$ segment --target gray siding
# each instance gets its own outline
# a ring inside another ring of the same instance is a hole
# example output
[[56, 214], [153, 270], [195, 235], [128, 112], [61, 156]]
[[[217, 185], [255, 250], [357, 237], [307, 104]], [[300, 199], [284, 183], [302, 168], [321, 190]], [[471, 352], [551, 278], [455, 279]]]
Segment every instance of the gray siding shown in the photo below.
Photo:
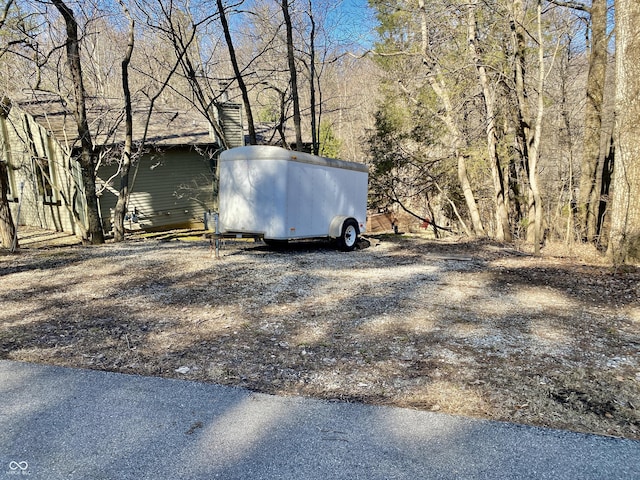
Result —
[[[76, 211], [80, 223], [86, 223], [86, 203], [78, 163], [69, 157], [73, 147], [64, 140], [69, 137], [60, 135], [56, 140], [53, 128], [46, 115], [38, 122], [26, 111], [14, 105], [6, 119], [0, 117], [0, 155], [8, 160], [12, 213], [16, 219], [19, 196], [21, 201], [19, 224], [75, 233], [83, 229], [82, 225], [76, 225], [72, 211]], [[187, 136], [178, 126], [171, 127], [165, 122], [161, 122], [163, 135], [158, 144], [163, 145], [164, 153], [145, 156], [138, 167], [133, 167], [130, 180], [131, 190], [129, 213], [137, 212], [137, 222], [130, 221], [129, 228], [159, 229], [170, 227], [201, 225], [205, 211], [215, 207], [214, 185], [209, 158], [203, 157], [192, 148], [184, 145], [197, 145], [210, 150], [216, 147], [206, 130], [203, 135], [195, 119], [187, 122], [190, 129]], [[111, 230], [111, 212], [115, 207], [119, 186], [119, 177], [110, 178], [117, 172], [117, 165], [103, 165], [98, 172], [98, 188], [105, 186], [101, 179], [109, 180], [99, 199], [101, 214], [105, 230]], [[216, 110], [232, 146], [243, 145], [241, 106], [226, 102]], [[178, 118], [189, 118], [183, 115]]]
[[219, 120], [221, 127], [224, 132], [227, 143], [229, 148], [244, 146], [244, 134], [242, 124], [242, 112], [240, 104], [230, 103], [223, 103], [218, 109]]
[[[143, 157], [138, 166], [133, 167], [130, 176], [131, 192], [128, 211], [131, 217], [125, 224], [126, 229], [159, 229], [169, 227], [192, 226], [201, 224], [206, 210], [213, 208], [213, 179], [208, 159], [191, 150], [172, 149], [157, 155]], [[100, 197], [101, 214], [106, 227], [110, 229], [112, 212], [115, 207], [119, 185], [119, 177], [115, 176]], [[110, 178], [117, 171], [117, 165], [101, 167], [98, 173], [99, 182]]]

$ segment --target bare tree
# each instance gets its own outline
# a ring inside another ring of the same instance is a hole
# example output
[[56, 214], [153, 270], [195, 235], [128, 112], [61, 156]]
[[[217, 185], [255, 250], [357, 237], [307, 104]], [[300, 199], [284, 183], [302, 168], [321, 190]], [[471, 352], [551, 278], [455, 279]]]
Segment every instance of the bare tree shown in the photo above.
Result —
[[[147, 98], [146, 114], [141, 123], [143, 132], [141, 138], [135, 139], [136, 143], [134, 151], [133, 124], [133, 96], [131, 92], [131, 64], [136, 43], [135, 39], [136, 23], [131, 13], [122, 0], [118, 0], [124, 14], [128, 21], [127, 43], [124, 55], [121, 61], [121, 77], [124, 106], [125, 137], [119, 166], [120, 186], [113, 219], [114, 237], [115, 241], [123, 241], [125, 237], [125, 223], [131, 187], [130, 182], [131, 169], [145, 152], [150, 122], [158, 101], [168, 89], [175, 92], [179, 89], [175, 84], [176, 73], [180, 67], [185, 67], [185, 61], [189, 66], [189, 60], [184, 58], [191, 44], [183, 44], [172, 35], [180, 35], [179, 31], [173, 31], [171, 27], [163, 30], [171, 40], [173, 63], [163, 64], [158, 70], [151, 65], [146, 65], [146, 71], [139, 66], [134, 71], [147, 82], [138, 83], [138, 88]], [[147, 15], [147, 21], [149, 25], [152, 16], [144, 5], [138, 5]], [[164, 27], [150, 25], [154, 29], [161, 29]], [[156, 53], [161, 48], [155, 43]], [[150, 61], [151, 55], [147, 54], [145, 59]], [[218, 125], [213, 116], [209, 121], [214, 121]], [[184, 93], [180, 93], [180, 98], [184, 98]], [[168, 12], [170, 26], [171, 16]], [[157, 58], [162, 55], [156, 55], [152, 58]]]
[[476, 27], [476, 11], [478, 7], [478, 0], [471, 0], [468, 5], [468, 32], [467, 36], [469, 50], [473, 64], [477, 72], [477, 76], [480, 84], [485, 111], [485, 127], [488, 159], [491, 171], [495, 196], [495, 214], [496, 218], [495, 237], [501, 241], [511, 241], [512, 239], [502, 167], [500, 161], [497, 150], [497, 138], [495, 101], [496, 91], [491, 89], [486, 68], [482, 60], [477, 46], [478, 34]]
[[311, 124], [312, 146], [312, 153], [318, 155], [320, 148], [318, 137], [319, 137], [319, 127], [316, 97], [316, 39], [317, 31], [315, 17], [313, 11], [313, 1], [309, 0], [308, 4], [307, 15], [310, 21], [309, 44], [309, 76], [310, 98], [310, 116]]
[[516, 127], [521, 141], [520, 145], [522, 157], [526, 164], [528, 179], [529, 198], [527, 240], [534, 245], [534, 251], [538, 254], [543, 236], [543, 210], [538, 168], [544, 108], [544, 97], [542, 93], [544, 89], [545, 69], [542, 30], [542, 9], [541, 0], [537, 0], [536, 13], [536, 23], [537, 27], [536, 38], [538, 57], [538, 73], [536, 89], [538, 93], [535, 117], [531, 114], [528, 92], [525, 79], [526, 63], [526, 39], [529, 34], [525, 27], [525, 20], [526, 12], [522, 0], [513, 0], [510, 12], [510, 20], [513, 37], [514, 51], [514, 68], [515, 88], [518, 110], [518, 123]]
[[635, 0], [617, 0], [616, 5], [616, 107], [615, 130], [616, 159], [614, 163], [613, 196], [611, 218], [611, 228], [608, 255], [617, 263], [640, 259], [640, 122], [640, 104], [637, 99], [640, 88], [640, 3]]
[[[17, 243], [16, 228], [12, 215], [8, 198], [9, 191], [8, 160], [6, 145], [0, 145], [0, 246], [7, 248], [17, 248]], [[7, 97], [3, 95], [0, 99], [0, 128], [5, 130], [5, 122], [9, 114], [11, 107], [11, 100]], [[8, 0], [4, 6], [0, 20], [0, 31], [2, 31], [13, 3], [13, 0]], [[0, 59], [5, 52], [7, 47], [3, 47], [0, 51]], [[6, 131], [1, 132], [2, 138], [6, 138]]]
[[[7, 0], [2, 9], [2, 11], [0, 15], [0, 30], [1, 32], [9, 16], [9, 14], [14, 3], [14, 0]], [[7, 47], [6, 46], [1, 50], [0, 51], [0, 57], [2, 56]]]
[[97, 199], [95, 182], [96, 178], [95, 171], [95, 154], [86, 111], [85, 91], [80, 54], [80, 43], [78, 35], [78, 25], [73, 11], [61, 0], [51, 0], [63, 18], [66, 26], [66, 50], [68, 67], [71, 74], [74, 97], [74, 114], [81, 146], [81, 152], [77, 159], [81, 169], [87, 213], [87, 229], [83, 234], [83, 241], [92, 244], [99, 244], [104, 243], [104, 238]]
[[599, 182], [599, 171], [602, 167], [606, 145], [603, 141], [603, 123], [606, 75], [608, 58], [607, 45], [608, 41], [607, 28], [607, 0], [593, 0], [589, 10], [591, 21], [591, 28], [592, 32], [586, 95], [585, 127], [583, 159], [581, 163], [581, 172], [578, 201], [578, 221], [581, 231], [581, 236], [592, 242], [597, 237], [598, 214], [601, 186]]
[[591, 36], [586, 94], [585, 120], [583, 145], [584, 145], [581, 167], [577, 206], [577, 219], [581, 238], [588, 241], [593, 241], [598, 234], [598, 212], [600, 203], [601, 177], [600, 173], [607, 148], [606, 139], [603, 133], [603, 122], [605, 98], [605, 90], [608, 56], [608, 35], [607, 31], [608, 19], [608, 11], [607, 0], [591, 0], [591, 6], [575, 1], [549, 0], [551, 3], [589, 14]]
[[[156, 10], [151, 8], [150, 3], [143, 8], [148, 27], [162, 34], [172, 47], [176, 63], [171, 69], [171, 75], [167, 75], [163, 88], [169, 87], [173, 93], [179, 95], [182, 101], [189, 102], [206, 118], [211, 128], [220, 140], [224, 148], [228, 148], [228, 143], [223, 130], [216, 116], [215, 106], [219, 104], [219, 100], [222, 95], [219, 79], [211, 78], [204, 73], [204, 67], [200, 54], [200, 42], [204, 31], [218, 18], [219, 12], [207, 10], [201, 17], [195, 18], [188, 6], [182, 5], [174, 1], [154, 0]], [[189, 92], [181, 91], [175, 86], [178, 72], [189, 87]]]
[[[17, 243], [16, 228], [12, 215], [8, 198], [9, 192], [8, 161], [7, 149], [4, 143], [0, 146], [0, 243], [1, 247], [14, 249], [18, 247]], [[5, 123], [11, 108], [11, 103], [7, 96], [0, 98], [0, 129], [2, 129], [2, 139], [6, 138], [6, 132]]]
[[129, 82], [129, 65], [131, 61], [135, 43], [135, 22], [123, 1], [119, 0], [121, 6], [125, 15], [129, 19], [128, 42], [127, 47], [121, 65], [121, 69], [122, 87], [124, 99], [125, 113], [125, 138], [121, 164], [120, 185], [117, 202], [114, 211], [113, 228], [114, 226], [114, 237], [115, 241], [123, 241], [125, 237], [124, 223], [129, 197], [129, 175], [132, 163], [133, 147], [133, 123], [131, 94]]
[[287, 56], [290, 78], [291, 92], [293, 104], [293, 117], [296, 140], [296, 148], [299, 152], [303, 149], [303, 145], [301, 124], [300, 101], [298, 89], [297, 70], [295, 56], [293, 33], [293, 27], [290, 13], [289, 0], [281, 0], [282, 11], [285, 24], [286, 34]]
[[250, 144], [257, 144], [257, 139], [255, 126], [248, 89], [241, 71], [236, 54], [233, 40], [230, 31], [226, 13], [222, 0], [216, 0], [221, 23], [235, 77], [239, 87], [244, 104]]
[[427, 70], [427, 79], [433, 91], [439, 99], [442, 105], [440, 116], [447, 128], [451, 137], [451, 141], [457, 161], [458, 178], [460, 182], [475, 234], [483, 237], [485, 233], [483, 224], [468, 174], [466, 159], [461, 147], [462, 135], [454, 116], [454, 107], [447, 86], [443, 80], [444, 76], [440, 69], [437, 59], [431, 54], [428, 30], [428, 16], [424, 0], [418, 0], [420, 18], [421, 36], [421, 51], [423, 67]]

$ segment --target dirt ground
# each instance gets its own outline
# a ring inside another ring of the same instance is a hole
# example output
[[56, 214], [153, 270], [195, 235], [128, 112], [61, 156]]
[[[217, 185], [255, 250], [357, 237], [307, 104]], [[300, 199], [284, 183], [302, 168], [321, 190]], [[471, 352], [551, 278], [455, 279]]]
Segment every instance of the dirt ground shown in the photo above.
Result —
[[235, 241], [224, 244], [219, 260], [213, 257], [208, 240], [171, 234], [152, 238], [135, 237], [124, 243], [93, 247], [24, 241], [18, 254], [0, 253], [1, 302], [0, 325], [0, 358], [84, 368], [212, 382], [281, 395], [297, 395], [398, 406], [640, 439], [640, 268], [611, 269], [596, 256], [586, 257], [547, 247], [539, 258], [516, 248], [485, 241], [430, 240], [417, 236], [386, 236], [371, 239], [371, 246], [346, 254], [325, 243], [300, 243], [275, 251], [260, 243]]

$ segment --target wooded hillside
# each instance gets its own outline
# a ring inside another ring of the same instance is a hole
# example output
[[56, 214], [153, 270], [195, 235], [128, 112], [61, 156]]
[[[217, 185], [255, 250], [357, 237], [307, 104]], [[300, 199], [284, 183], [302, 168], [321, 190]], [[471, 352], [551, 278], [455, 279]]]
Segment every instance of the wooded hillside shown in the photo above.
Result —
[[[370, 165], [370, 208], [374, 211], [404, 212], [433, 227], [436, 235], [448, 231], [506, 241], [527, 241], [536, 252], [548, 239], [591, 243], [608, 252], [616, 264], [640, 258], [640, 136], [637, 131], [640, 52], [640, 8], [634, 0], [464, 0], [411, 0], [332, 3], [321, 0], [243, 0], [238, 1], [132, 0], [89, 1], [3, 0], [0, 4], [0, 80], [4, 119], [13, 104], [37, 92], [48, 92], [63, 100], [77, 124], [77, 151], [87, 195], [91, 198], [98, 146], [83, 114], [86, 97], [115, 98], [122, 106], [122, 123], [132, 122], [131, 104], [193, 106], [224, 141], [223, 129], [212, 107], [230, 101], [242, 104], [247, 143], [273, 143], [322, 155], [366, 162]], [[129, 126], [108, 141], [124, 145], [115, 161], [122, 163], [120, 214], [127, 210], [127, 172], [144, 151], [145, 138], [133, 140]], [[4, 246], [11, 240], [12, 222], [5, 185], [12, 172], [0, 167], [0, 221]], [[90, 242], [102, 242], [98, 219], [83, 234]]]

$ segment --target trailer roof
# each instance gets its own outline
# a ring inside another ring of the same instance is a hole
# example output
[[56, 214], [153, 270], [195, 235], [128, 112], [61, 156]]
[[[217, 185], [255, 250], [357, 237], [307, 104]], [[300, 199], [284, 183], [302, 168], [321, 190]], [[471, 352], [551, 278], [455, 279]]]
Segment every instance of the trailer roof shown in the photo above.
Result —
[[368, 166], [362, 163], [352, 162], [324, 157], [317, 156], [306, 153], [288, 150], [281, 147], [261, 145], [251, 145], [249, 146], [237, 147], [224, 151], [221, 155], [220, 159], [224, 161], [237, 160], [284, 160], [330, 167], [359, 171], [364, 172], [368, 172]]

